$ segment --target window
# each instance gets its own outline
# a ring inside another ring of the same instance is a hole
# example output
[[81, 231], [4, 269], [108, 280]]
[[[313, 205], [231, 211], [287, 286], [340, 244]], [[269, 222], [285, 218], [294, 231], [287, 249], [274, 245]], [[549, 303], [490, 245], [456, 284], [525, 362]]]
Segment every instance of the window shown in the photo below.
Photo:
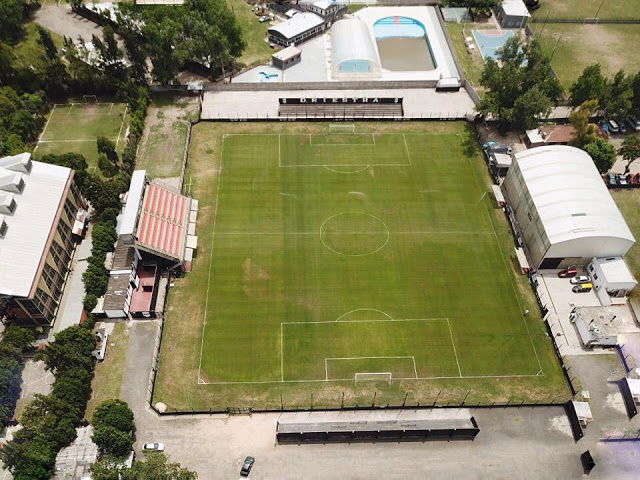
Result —
[[76, 209], [72, 203], [69, 198], [67, 198], [64, 205], [64, 210], [68, 220], [70, 224], [73, 224], [75, 220]]
[[598, 279], [598, 275], [596, 274], [594, 274], [593, 278], [594, 276], [594, 280], [597, 280]]

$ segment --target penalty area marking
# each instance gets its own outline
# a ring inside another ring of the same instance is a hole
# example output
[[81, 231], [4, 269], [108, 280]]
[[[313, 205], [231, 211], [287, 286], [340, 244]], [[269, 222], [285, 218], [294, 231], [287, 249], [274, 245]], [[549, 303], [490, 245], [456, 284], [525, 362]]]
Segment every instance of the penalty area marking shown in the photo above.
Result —
[[[382, 359], [411, 359], [413, 364], [414, 377], [393, 377], [391, 372], [357, 372], [355, 373], [368, 374], [386, 374], [390, 375], [390, 378], [401, 379], [419, 379], [416, 366], [415, 357], [407, 355], [408, 356], [369, 356], [347, 357], [325, 357], [324, 361], [325, 365], [325, 380], [329, 382], [328, 369], [328, 361], [355, 360]], [[350, 380], [350, 378], [342, 378], [340, 379], [330, 379], [333, 380]]]

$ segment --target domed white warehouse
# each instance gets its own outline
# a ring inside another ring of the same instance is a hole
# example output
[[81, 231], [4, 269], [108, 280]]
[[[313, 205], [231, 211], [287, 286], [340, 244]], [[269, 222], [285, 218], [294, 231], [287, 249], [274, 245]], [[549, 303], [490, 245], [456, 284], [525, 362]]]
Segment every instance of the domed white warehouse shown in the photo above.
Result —
[[369, 29], [365, 22], [357, 18], [341, 19], [334, 24], [331, 30], [331, 51], [332, 78], [337, 79], [379, 78], [381, 74], [381, 67], [378, 53]]
[[516, 154], [514, 163], [510, 168], [503, 185], [510, 207], [517, 222], [532, 264], [535, 268], [546, 269], [564, 268], [573, 265], [586, 265], [594, 258], [624, 256], [635, 242], [633, 235], [600, 176], [590, 156], [582, 150], [569, 146], [557, 145], [533, 148]]

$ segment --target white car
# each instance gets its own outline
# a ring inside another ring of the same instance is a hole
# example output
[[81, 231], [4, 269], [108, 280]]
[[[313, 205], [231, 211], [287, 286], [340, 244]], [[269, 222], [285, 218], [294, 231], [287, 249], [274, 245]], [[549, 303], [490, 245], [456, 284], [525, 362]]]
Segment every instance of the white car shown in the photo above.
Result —
[[155, 442], [157, 443], [147, 443], [143, 445], [143, 450], [146, 451], [152, 451], [161, 452], [165, 450], [165, 445], [162, 443]]
[[589, 283], [591, 280], [589, 276], [585, 275], [580, 275], [574, 277], [570, 279], [570, 283], [575, 285], [585, 283]]

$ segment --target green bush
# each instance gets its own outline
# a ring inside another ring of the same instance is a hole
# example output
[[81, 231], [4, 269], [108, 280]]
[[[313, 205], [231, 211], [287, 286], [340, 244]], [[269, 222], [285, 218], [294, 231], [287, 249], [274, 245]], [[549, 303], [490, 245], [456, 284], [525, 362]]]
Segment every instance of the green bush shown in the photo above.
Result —
[[92, 439], [102, 455], [109, 455], [117, 457], [123, 457], [129, 454], [132, 449], [133, 441], [132, 435], [128, 434], [108, 425], [95, 427]]
[[95, 410], [91, 422], [94, 427], [106, 426], [110, 426], [123, 432], [128, 433], [134, 430], [134, 415], [126, 402], [119, 399], [112, 399], [102, 402]]
[[104, 153], [100, 153], [98, 159], [98, 166], [101, 172], [105, 177], [109, 178], [114, 176], [118, 171], [117, 167]]
[[83, 306], [84, 310], [88, 313], [92, 312], [93, 310], [96, 306], [98, 301], [97, 297], [93, 294], [90, 293], [86, 295], [85, 296], [83, 300]]

